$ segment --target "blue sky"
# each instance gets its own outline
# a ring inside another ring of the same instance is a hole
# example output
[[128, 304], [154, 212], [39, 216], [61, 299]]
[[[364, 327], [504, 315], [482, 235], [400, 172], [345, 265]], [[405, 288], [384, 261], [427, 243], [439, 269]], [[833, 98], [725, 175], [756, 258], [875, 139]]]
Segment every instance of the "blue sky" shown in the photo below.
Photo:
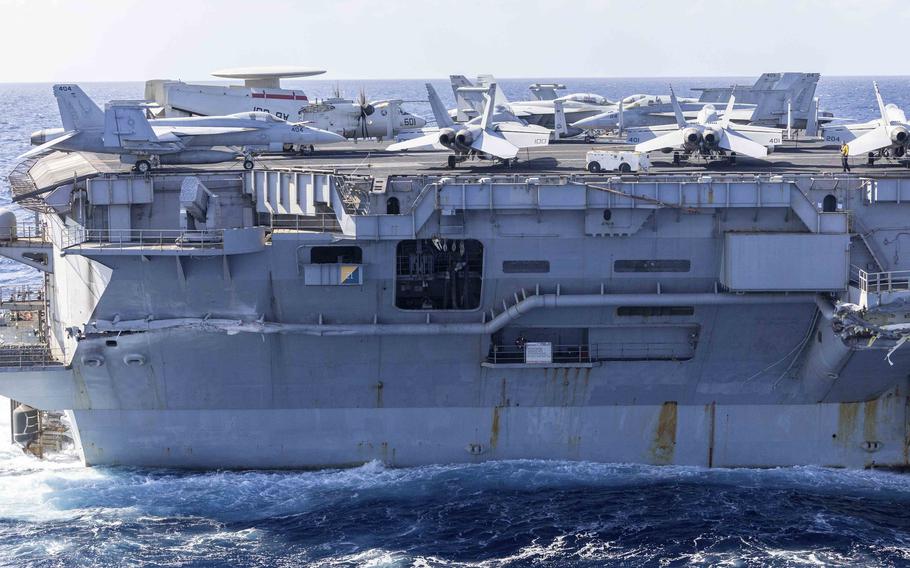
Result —
[[652, 1], [422, 0], [326, 0], [318, 1], [258, 0], [0, 0], [2, 63], [0, 81], [106, 81], [157, 78], [206, 79], [210, 70], [233, 66], [290, 64], [328, 69], [327, 79], [426, 78], [460, 74], [490, 73], [503, 77], [585, 77], [754, 76], [764, 71], [815, 71], [830, 75], [906, 75], [906, 27], [910, 17], [910, 2], [883, 0]]

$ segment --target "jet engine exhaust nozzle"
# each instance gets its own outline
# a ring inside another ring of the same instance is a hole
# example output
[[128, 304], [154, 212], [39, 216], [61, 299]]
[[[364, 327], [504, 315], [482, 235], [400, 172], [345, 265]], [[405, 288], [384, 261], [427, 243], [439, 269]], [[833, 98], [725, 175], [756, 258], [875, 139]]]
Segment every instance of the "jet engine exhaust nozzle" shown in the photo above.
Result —
[[474, 135], [471, 131], [467, 129], [463, 129], [457, 133], [455, 139], [458, 144], [465, 146], [470, 146], [474, 139]]
[[716, 145], [721, 139], [720, 133], [714, 130], [706, 130], [703, 135], [704, 141], [707, 145], [712, 146]]
[[910, 133], [905, 127], [901, 126], [897, 126], [892, 129], [891, 134], [891, 138], [894, 143], [899, 144], [907, 144], [910, 140]]
[[683, 137], [684, 143], [688, 146], [695, 146], [700, 142], [701, 138], [701, 133], [697, 129], [693, 128], [689, 128], [683, 131]]
[[443, 128], [439, 133], [439, 138], [438, 136], [439, 143], [445, 146], [451, 146], [455, 142], [456, 134], [454, 130], [450, 128]]

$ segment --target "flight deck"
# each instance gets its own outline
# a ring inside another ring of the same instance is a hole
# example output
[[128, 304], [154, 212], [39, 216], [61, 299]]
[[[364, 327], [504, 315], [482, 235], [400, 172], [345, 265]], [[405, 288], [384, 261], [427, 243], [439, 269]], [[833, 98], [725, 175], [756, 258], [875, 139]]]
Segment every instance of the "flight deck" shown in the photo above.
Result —
[[[447, 151], [389, 152], [384, 149], [389, 143], [367, 142], [345, 143], [302, 155], [280, 154], [258, 155], [254, 161], [257, 169], [300, 168], [311, 170], [328, 170], [335, 173], [365, 175], [380, 179], [398, 175], [432, 175], [461, 174], [489, 175], [512, 174], [559, 175], [567, 176], [587, 174], [585, 154], [592, 149], [632, 150], [633, 146], [614, 139], [604, 139], [593, 143], [566, 141], [521, 151], [516, 164], [509, 166], [483, 160], [468, 160], [451, 169], [446, 166]], [[739, 156], [734, 164], [719, 160], [709, 161], [693, 158], [680, 164], [673, 164], [673, 154], [651, 153], [651, 169], [644, 175], [701, 174], [706, 172], [731, 173], [781, 174], [786, 173], [838, 175], [843, 173], [838, 148], [807, 140], [784, 142], [765, 161]], [[82, 152], [58, 153], [24, 162], [12, 177], [16, 201], [45, 192], [62, 184], [100, 174], [130, 172], [130, 166], [121, 163], [116, 156]], [[871, 167], [865, 158], [851, 158], [851, 174], [867, 177], [907, 177], [907, 162], [877, 159]], [[230, 162], [194, 165], [161, 165], [155, 171], [161, 173], [228, 171], [243, 172], [243, 163], [240, 159]], [[617, 172], [603, 172], [600, 176], [621, 175]]]

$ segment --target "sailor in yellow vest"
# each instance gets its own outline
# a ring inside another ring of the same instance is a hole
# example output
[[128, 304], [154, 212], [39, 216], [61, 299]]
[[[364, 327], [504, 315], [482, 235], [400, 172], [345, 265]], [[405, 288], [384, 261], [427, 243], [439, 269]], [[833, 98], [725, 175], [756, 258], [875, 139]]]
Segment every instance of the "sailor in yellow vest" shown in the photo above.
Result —
[[850, 167], [848, 159], [849, 155], [849, 146], [845, 141], [841, 146], [840, 150], [842, 161], [843, 172], [850, 172]]

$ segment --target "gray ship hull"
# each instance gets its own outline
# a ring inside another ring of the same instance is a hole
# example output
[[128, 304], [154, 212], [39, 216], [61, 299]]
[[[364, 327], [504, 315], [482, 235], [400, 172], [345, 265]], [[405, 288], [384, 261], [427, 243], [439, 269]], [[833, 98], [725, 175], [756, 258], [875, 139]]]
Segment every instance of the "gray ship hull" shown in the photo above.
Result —
[[[376, 459], [393, 467], [502, 459], [553, 459], [733, 467], [765, 467], [813, 464], [841, 467], [904, 467], [907, 460], [908, 391], [901, 373], [910, 366], [910, 358], [897, 353], [890, 368], [878, 352], [854, 353], [838, 378], [810, 395], [781, 383], [780, 374], [744, 379], [779, 359], [777, 343], [791, 345], [799, 341], [808, 307], [798, 305], [724, 308], [726, 315], [711, 314], [716, 320], [749, 321], [769, 333], [749, 335], [749, 344], [734, 352], [726, 341], [686, 362], [608, 362], [527, 369], [484, 367], [476, 363], [481, 340], [454, 337], [405, 340], [259, 336], [172, 332], [156, 346], [143, 337], [121, 336], [117, 346], [105, 348], [105, 373], [83, 368], [79, 377], [60, 374], [58, 393], [70, 390], [79, 408], [70, 413], [86, 465], [133, 465], [190, 468], [312, 468], [352, 466]], [[837, 383], [878, 390], [880, 394], [864, 402], [788, 403], [811, 396], [820, 400], [850, 397]], [[155, 354], [139, 370], [122, 362], [126, 356], [139, 351]], [[794, 320], [793, 334], [781, 334], [785, 317]], [[342, 350], [352, 355], [342, 360], [332, 355]], [[448, 364], [432, 360], [444, 353]], [[726, 332], [721, 322], [715, 332]]]
[[444, 176], [428, 172], [379, 179], [314, 169], [164, 171], [145, 177], [86, 163], [74, 179], [72, 159], [55, 167], [53, 157], [32, 167], [33, 184], [50, 189], [38, 209], [47, 239], [0, 243], [0, 253], [47, 271], [47, 342], [54, 361], [0, 372], [0, 393], [37, 409], [67, 411], [85, 464], [199, 468], [312, 468], [350, 466], [377, 459], [392, 466], [527, 458], [740, 467], [814, 464], [843, 467], [906, 467], [910, 349], [902, 346], [910, 335], [910, 272], [903, 271], [900, 247], [910, 189], [900, 178], [790, 174], [683, 173], [613, 177], [516, 174]]

